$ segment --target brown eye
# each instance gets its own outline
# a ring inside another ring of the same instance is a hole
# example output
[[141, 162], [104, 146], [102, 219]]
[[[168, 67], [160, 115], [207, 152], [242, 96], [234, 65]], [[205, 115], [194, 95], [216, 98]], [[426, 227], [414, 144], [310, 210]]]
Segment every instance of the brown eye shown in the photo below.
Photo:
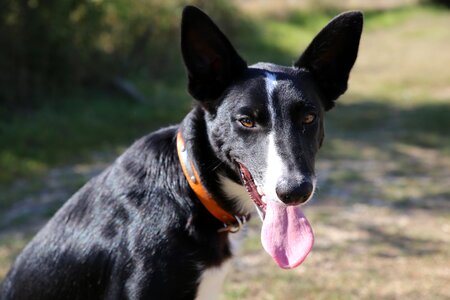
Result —
[[239, 118], [239, 123], [240, 121], [241, 125], [247, 128], [253, 128], [255, 126], [255, 122], [251, 119], [249, 117], [245, 117], [240, 119]]
[[314, 114], [308, 114], [304, 116], [302, 122], [305, 124], [309, 124], [313, 123], [316, 117]]

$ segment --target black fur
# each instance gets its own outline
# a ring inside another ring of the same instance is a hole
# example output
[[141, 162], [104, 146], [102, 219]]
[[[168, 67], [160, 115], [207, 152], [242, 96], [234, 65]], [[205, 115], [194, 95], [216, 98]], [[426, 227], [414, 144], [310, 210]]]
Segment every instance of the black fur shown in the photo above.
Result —
[[247, 64], [238, 54], [225, 36], [206, 14], [194, 7], [186, 7], [183, 12], [181, 36], [181, 45], [183, 57], [186, 65], [189, 81], [188, 85], [189, 91], [194, 98], [205, 103], [216, 100], [229, 85], [233, 79], [246, 69]]
[[171, 127], [154, 133], [139, 140], [120, 157], [111, 167], [88, 183], [74, 195], [22, 252], [4, 283], [2, 299], [193, 299], [196, 292], [197, 280], [203, 268], [219, 264], [230, 255], [226, 234], [216, 234], [221, 224], [209, 214], [190, 191], [179, 164], [174, 139], [177, 127]]
[[[198, 200], [183, 175], [176, 152], [176, 134], [181, 129], [188, 150], [205, 186], [223, 208], [232, 214], [244, 214], [236, 199], [230, 199], [221, 188], [219, 175], [240, 184], [240, 175], [235, 163], [244, 163], [257, 181], [261, 181], [266, 167], [265, 155], [268, 133], [274, 133], [281, 158], [290, 165], [289, 174], [283, 177], [277, 187], [289, 194], [306, 178], [314, 175], [314, 157], [323, 140], [323, 123], [324, 110], [331, 108], [334, 100], [346, 90], [348, 75], [355, 59], [362, 23], [361, 13], [349, 13], [336, 18], [317, 36], [293, 68], [269, 64], [259, 64], [248, 67], [223, 34], [204, 13], [193, 7], [187, 7], [183, 13], [182, 30], [182, 51], [189, 79], [189, 91], [198, 103], [180, 125], [159, 130], [137, 141], [104, 172], [90, 181], [69, 200], [27, 246], [19, 256], [5, 279], [0, 296], [1, 300], [43, 299], [195, 299], [201, 273], [210, 267], [219, 266], [231, 256], [227, 233], [217, 233], [223, 224], [212, 216]], [[266, 85], [267, 72], [277, 77], [277, 84], [271, 96], [272, 106], [268, 107]], [[254, 128], [244, 128], [239, 121], [244, 116], [256, 122]], [[301, 120], [308, 113], [315, 114], [316, 122], [305, 126]]]

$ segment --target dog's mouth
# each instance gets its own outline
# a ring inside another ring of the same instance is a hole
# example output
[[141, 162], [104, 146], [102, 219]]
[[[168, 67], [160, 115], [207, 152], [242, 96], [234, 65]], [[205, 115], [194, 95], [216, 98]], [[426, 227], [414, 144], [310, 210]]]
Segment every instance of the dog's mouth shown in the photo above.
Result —
[[237, 163], [239, 168], [241, 179], [250, 197], [254, 203], [261, 220], [264, 220], [265, 216], [266, 209], [267, 203], [262, 187], [256, 184], [249, 170], [241, 163]]
[[261, 234], [261, 241], [264, 248], [280, 267], [289, 269], [297, 266], [302, 263], [311, 250], [314, 242], [314, 238], [311, 226], [299, 206], [286, 206], [276, 199], [271, 199], [270, 193], [265, 195], [263, 188], [255, 183], [250, 171], [241, 163], [237, 163], [242, 182], [248, 193], [255, 205], [263, 223]]

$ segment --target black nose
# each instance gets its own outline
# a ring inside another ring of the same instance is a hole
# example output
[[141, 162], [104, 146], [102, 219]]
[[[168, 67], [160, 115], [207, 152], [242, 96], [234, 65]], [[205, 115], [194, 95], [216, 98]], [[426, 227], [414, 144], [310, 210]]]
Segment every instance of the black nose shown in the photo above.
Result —
[[298, 182], [292, 183], [288, 181], [282, 181], [277, 184], [276, 191], [277, 195], [281, 201], [288, 205], [297, 205], [306, 202], [310, 197], [313, 191], [313, 187], [312, 183], [308, 181], [304, 181], [299, 184]]

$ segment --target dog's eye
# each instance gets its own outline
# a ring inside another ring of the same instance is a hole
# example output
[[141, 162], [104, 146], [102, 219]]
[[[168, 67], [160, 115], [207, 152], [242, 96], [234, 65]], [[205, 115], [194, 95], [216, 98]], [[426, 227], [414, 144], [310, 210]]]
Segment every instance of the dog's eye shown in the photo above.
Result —
[[251, 128], [255, 127], [255, 122], [251, 119], [248, 117], [243, 117], [238, 120], [242, 126], [246, 127], [247, 128]]
[[302, 122], [305, 124], [310, 124], [314, 122], [316, 117], [315, 115], [310, 113], [311, 114], [306, 114], [303, 118]]

